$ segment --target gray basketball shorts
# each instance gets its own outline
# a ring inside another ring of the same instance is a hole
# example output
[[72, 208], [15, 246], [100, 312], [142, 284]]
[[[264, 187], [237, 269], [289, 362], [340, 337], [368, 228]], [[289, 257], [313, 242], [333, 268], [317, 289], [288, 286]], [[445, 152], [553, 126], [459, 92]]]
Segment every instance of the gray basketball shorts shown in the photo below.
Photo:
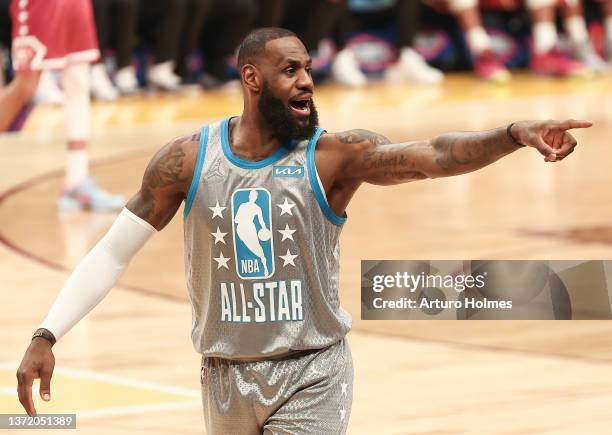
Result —
[[202, 398], [207, 435], [280, 434], [345, 434], [350, 416], [352, 400], [353, 372], [352, 356], [347, 341], [344, 339], [326, 348], [298, 353], [281, 358], [257, 361], [238, 361], [212, 357], [203, 357], [201, 370]]

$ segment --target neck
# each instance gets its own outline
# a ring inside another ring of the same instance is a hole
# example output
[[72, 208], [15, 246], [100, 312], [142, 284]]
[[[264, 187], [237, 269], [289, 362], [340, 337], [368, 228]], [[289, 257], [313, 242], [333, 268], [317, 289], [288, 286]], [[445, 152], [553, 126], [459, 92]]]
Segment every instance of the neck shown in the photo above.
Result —
[[280, 141], [273, 136], [270, 130], [259, 114], [245, 109], [241, 117], [230, 121], [229, 130], [229, 141], [232, 152], [242, 159], [254, 161], [261, 160], [273, 154], [281, 145]]

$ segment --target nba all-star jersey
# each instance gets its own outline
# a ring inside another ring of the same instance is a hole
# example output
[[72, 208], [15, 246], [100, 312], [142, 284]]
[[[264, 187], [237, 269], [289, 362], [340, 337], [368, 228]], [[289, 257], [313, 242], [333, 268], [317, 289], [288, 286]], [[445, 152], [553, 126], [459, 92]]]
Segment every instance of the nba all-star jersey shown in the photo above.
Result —
[[323, 131], [319, 128], [310, 140], [294, 141], [281, 147], [272, 155], [261, 161], [246, 161], [233, 154], [229, 142], [229, 118], [202, 128], [193, 178], [185, 205], [184, 218], [186, 280], [192, 305], [192, 338], [195, 349], [205, 356], [244, 360], [269, 358], [301, 350], [325, 348], [342, 339], [350, 329], [352, 317], [340, 307], [338, 294], [339, 280], [339, 237], [345, 218], [335, 214], [328, 205], [316, 168], [314, 158], [316, 143]]

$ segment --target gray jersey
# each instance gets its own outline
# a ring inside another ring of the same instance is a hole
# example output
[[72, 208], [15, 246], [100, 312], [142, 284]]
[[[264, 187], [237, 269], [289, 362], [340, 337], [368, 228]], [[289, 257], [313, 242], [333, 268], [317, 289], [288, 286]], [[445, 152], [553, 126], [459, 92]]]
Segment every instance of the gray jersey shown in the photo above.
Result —
[[193, 313], [192, 338], [195, 349], [204, 355], [235, 359], [259, 359], [286, 354], [298, 350], [323, 348], [341, 340], [350, 329], [351, 316], [340, 307], [338, 295], [339, 273], [339, 236], [345, 218], [335, 214], [328, 205], [315, 167], [314, 154], [316, 143], [323, 131], [319, 128], [311, 140], [297, 141], [282, 147], [270, 157], [256, 162], [243, 160], [233, 154], [229, 145], [229, 118], [203, 128], [191, 187], [185, 204], [184, 221], [186, 277]]

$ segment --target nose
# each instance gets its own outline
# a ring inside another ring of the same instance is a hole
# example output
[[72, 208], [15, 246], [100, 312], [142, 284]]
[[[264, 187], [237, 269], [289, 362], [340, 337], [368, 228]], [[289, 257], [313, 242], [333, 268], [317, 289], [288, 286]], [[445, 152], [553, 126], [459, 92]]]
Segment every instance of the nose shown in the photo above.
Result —
[[297, 88], [302, 91], [307, 91], [312, 93], [314, 89], [314, 83], [310, 74], [303, 68], [300, 72], [296, 85]]

